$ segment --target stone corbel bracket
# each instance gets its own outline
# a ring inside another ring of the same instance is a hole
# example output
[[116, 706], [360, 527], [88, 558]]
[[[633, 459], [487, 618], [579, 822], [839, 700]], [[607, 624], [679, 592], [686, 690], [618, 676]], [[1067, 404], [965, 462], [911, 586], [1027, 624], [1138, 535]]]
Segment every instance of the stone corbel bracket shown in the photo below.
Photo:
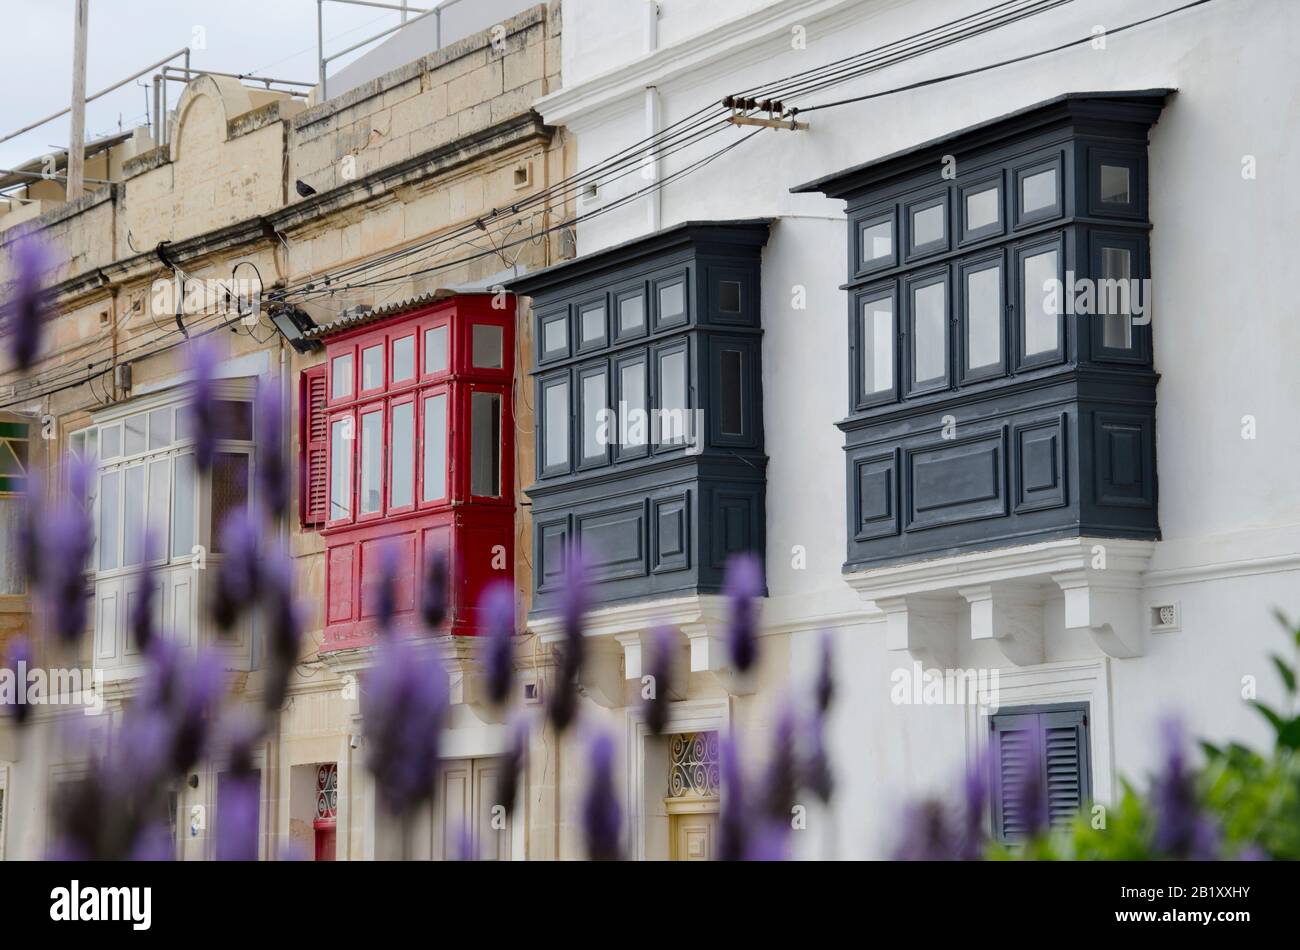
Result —
[[907, 595], [877, 598], [875, 604], [886, 616], [886, 645], [889, 650], [906, 652], [925, 667], [945, 669], [955, 667], [957, 660], [956, 649], [958, 616], [956, 603], [947, 600], [922, 594]]
[[1032, 589], [1012, 584], [1004, 585], [982, 584], [958, 588], [958, 592], [968, 603], [970, 610], [970, 633], [972, 641], [989, 641], [995, 643], [1008, 661], [1018, 666], [1029, 666], [1042, 663], [1045, 659], [1043, 633], [1045, 621], [1042, 598]]
[[1118, 658], [1140, 657], [1145, 652], [1144, 629], [1141, 619], [1141, 605], [1142, 587], [1136, 576], [1111, 570], [1097, 571], [1080, 569], [1052, 575], [1053, 579], [1064, 593], [1064, 626], [1071, 631], [1086, 630], [1106, 655]]

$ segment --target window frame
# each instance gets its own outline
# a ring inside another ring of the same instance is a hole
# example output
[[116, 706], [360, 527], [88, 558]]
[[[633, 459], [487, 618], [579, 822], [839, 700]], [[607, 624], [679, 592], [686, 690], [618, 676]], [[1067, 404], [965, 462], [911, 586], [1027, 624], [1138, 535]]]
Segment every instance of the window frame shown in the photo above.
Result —
[[650, 347], [650, 365], [654, 368], [650, 382], [651, 392], [650, 435], [651, 456], [689, 449], [702, 434], [690, 431], [684, 432], [682, 441], [669, 443], [660, 441], [659, 437], [663, 420], [662, 362], [665, 357], [680, 353], [684, 356], [683, 369], [685, 388], [685, 411], [687, 419], [693, 421], [696, 398], [692, 369], [692, 351], [689, 338], [679, 337], [656, 343]]
[[[900, 381], [902, 350], [899, 305], [899, 285], [897, 279], [879, 283], [855, 291], [851, 297], [850, 326], [850, 377], [853, 388], [853, 411], [859, 411], [898, 401], [901, 393]], [[864, 337], [863, 309], [866, 305], [887, 297], [891, 300], [891, 384], [888, 388], [869, 393], [865, 389], [865, 376], [863, 363], [867, 349], [867, 342]]]
[[[890, 204], [867, 209], [852, 218], [853, 236], [853, 265], [850, 272], [857, 278], [873, 273], [891, 269], [897, 266], [900, 258], [900, 231], [897, 208], [894, 204]], [[888, 222], [890, 226], [891, 249], [889, 254], [878, 259], [866, 260], [864, 256], [866, 230], [884, 221]]]
[[[573, 351], [572, 323], [569, 305], [538, 314], [537, 320], [538, 332], [536, 348], [538, 365], [554, 362], [568, 358]], [[557, 323], [563, 323], [565, 338], [563, 348], [552, 350], [546, 348], [546, 333], [547, 327]], [[470, 345], [472, 350], [472, 340]]]
[[[692, 285], [690, 267], [683, 267], [651, 278], [648, 299], [650, 306], [652, 332], [657, 333], [686, 326], [691, 322], [691, 307], [690, 290]], [[680, 316], [671, 320], [665, 319], [662, 313], [660, 295], [663, 289], [679, 284], [681, 286], [682, 308]]]
[[[422, 384], [447, 378], [453, 371], [454, 342], [451, 316], [446, 311], [433, 318], [423, 321], [417, 326], [417, 356], [418, 362], [417, 383]], [[442, 328], [446, 333], [445, 364], [443, 368], [438, 370], [428, 370], [429, 349], [429, 333]]]
[[[1002, 236], [1006, 233], [1006, 223], [1005, 177], [1003, 169], [999, 167], [995, 172], [977, 177], [969, 182], [960, 184], [957, 190], [957, 217], [960, 222], [958, 248], [964, 247]], [[989, 191], [991, 187], [996, 192], [997, 204], [997, 219], [994, 223], [973, 229], [969, 227], [967, 201], [968, 196]]]
[[[1131, 347], [1124, 348], [1105, 346], [1104, 317], [1100, 312], [1100, 292], [1094, 294], [1094, 313], [1086, 317], [1090, 323], [1088, 335], [1092, 360], [1130, 364], [1145, 364], [1150, 362], [1150, 324], [1130, 324]], [[1130, 279], [1141, 281], [1147, 276], [1146, 237], [1132, 232], [1104, 230], [1090, 230], [1087, 237], [1090, 270], [1094, 277], [1094, 287], [1099, 291], [1103, 279], [1102, 266], [1103, 252], [1106, 247], [1122, 248], [1131, 254]], [[1145, 303], [1149, 315], [1152, 302], [1149, 298]]]
[[[360, 378], [359, 371], [359, 356], [357, 346], [352, 344], [330, 354], [328, 358], [327, 381], [327, 406], [337, 405], [357, 399], [359, 395]], [[341, 395], [335, 391], [335, 374], [334, 369], [336, 361], [346, 357], [351, 357], [351, 387], [348, 393]]]
[[[537, 432], [539, 439], [536, 464], [538, 478], [569, 474], [574, 469], [573, 434], [573, 394], [572, 373], [566, 368], [537, 378], [537, 393], [536, 410], [539, 420]], [[566, 387], [566, 455], [563, 464], [547, 465], [547, 449], [551, 442], [546, 398], [548, 390], [560, 386]]]
[[611, 444], [607, 441], [601, 453], [595, 456], [587, 456], [585, 450], [586, 403], [585, 382], [589, 377], [603, 376], [605, 389], [604, 409], [609, 411], [611, 400], [612, 389], [610, 377], [610, 363], [608, 359], [601, 359], [577, 366], [573, 370], [575, 385], [571, 392], [576, 406], [577, 429], [573, 442], [578, 450], [575, 457], [577, 471], [584, 471], [609, 466], [611, 459]]
[[[1065, 212], [1064, 159], [1059, 149], [1049, 153], [1039, 152], [1022, 158], [1011, 166], [1013, 223], [1012, 230], [1017, 231], [1063, 217]], [[1055, 204], [1028, 212], [1023, 209], [1023, 184], [1024, 180], [1049, 169], [1054, 172], [1055, 194]]]
[[[386, 398], [359, 403], [355, 408], [354, 437], [354, 503], [355, 523], [360, 524], [383, 519], [385, 515], [387, 461], [389, 450], [387, 443], [388, 421], [388, 408]], [[364, 461], [364, 417], [376, 414], [380, 415], [378, 472], [379, 504], [375, 511], [362, 512], [362, 477]]]
[[[513, 504], [513, 485], [511, 480], [512, 460], [507, 455], [503, 434], [507, 425], [508, 387], [500, 383], [475, 381], [467, 385], [464, 406], [467, 418], [464, 429], [462, 450], [466, 461], [464, 467], [464, 495], [469, 502], [478, 503]], [[498, 402], [497, 437], [496, 443], [497, 455], [497, 479], [498, 495], [479, 495], [474, 493], [473, 476], [473, 398], [476, 393], [484, 393], [497, 396]]]
[[[454, 410], [450, 383], [445, 382], [417, 389], [412, 395], [416, 403], [416, 479], [415, 508], [420, 510], [444, 507], [451, 503], [453, 492], [453, 480], [455, 472], [455, 454], [452, 450], [455, 438], [454, 423]], [[442, 469], [444, 480], [444, 492], [436, 498], [426, 500], [424, 493], [426, 477], [427, 427], [428, 400], [441, 396], [444, 400], [444, 465]]]
[[[610, 295], [613, 305], [610, 318], [614, 345], [649, 336], [650, 318], [649, 293], [644, 280], [632, 285], [625, 285], [612, 291]], [[621, 315], [622, 300], [633, 297], [640, 297], [642, 306], [642, 320], [639, 328], [626, 332], [622, 330]]]
[[[417, 390], [410, 390], [386, 400], [384, 428], [385, 459], [382, 495], [384, 502], [383, 508], [385, 515], [394, 515], [414, 511], [417, 506], [417, 500], [422, 487], [419, 481], [420, 460], [418, 456], [422, 443], [421, 434], [418, 428]], [[393, 429], [396, 408], [403, 405], [411, 405], [411, 442], [412, 448], [411, 471], [411, 500], [409, 504], [398, 506], [393, 503], [393, 490], [395, 483], [393, 467], [396, 454], [392, 449], [397, 442]]]
[[[352, 523], [359, 507], [358, 500], [359, 494], [357, 482], [359, 437], [358, 432], [357, 406], [349, 406], [348, 408], [328, 414], [327, 454], [329, 461], [327, 468], [327, 515], [325, 523], [326, 528]], [[334, 427], [337, 421], [351, 419], [352, 438], [346, 441], [350, 443], [346, 468], [350, 474], [348, 508], [346, 515], [334, 518], [334, 493], [335, 467], [333, 463], [335, 442]]]
[[[385, 333], [379, 340], [357, 344], [357, 362], [356, 399], [361, 400], [384, 393], [389, 389], [389, 336]], [[378, 385], [372, 388], [365, 388], [365, 354], [374, 349], [378, 349], [380, 353], [380, 379]]]
[[[614, 463], [647, 457], [651, 450], [653, 417], [650, 413], [651, 407], [650, 355], [648, 348], [639, 348], [630, 352], [615, 354], [612, 359], [611, 381], [615, 395], [610, 398], [618, 413], [618, 437], [615, 441], [613, 455]], [[630, 423], [624, 417], [623, 379], [622, 374], [623, 367], [632, 364], [640, 364], [642, 371], [641, 409], [646, 415], [645, 441], [640, 445], [629, 447], [623, 442], [622, 435]]]
[[[910, 399], [952, 389], [953, 369], [952, 351], [953, 347], [953, 303], [951, 269], [945, 264], [936, 268], [928, 269], [905, 275], [901, 281], [901, 286], [905, 317], [901, 323], [904, 340], [904, 385], [906, 397]], [[922, 384], [915, 379], [916, 338], [915, 319], [915, 290], [942, 283], [944, 290], [944, 311], [942, 323], [944, 337], [942, 350], [944, 361], [944, 373], [931, 382]]]
[[[1033, 717], [1036, 721], [1033, 728], [1037, 729], [1039, 747], [1042, 753], [1042, 766], [1045, 774], [1047, 764], [1045, 737], [1047, 728], [1053, 728], [1044, 723], [1045, 717], [1060, 716], [1079, 716], [1079, 739], [1077, 745], [1077, 758], [1079, 765], [1079, 813], [1085, 812], [1094, 799], [1092, 754], [1093, 728], [1091, 702], [1086, 700], [1079, 702], [1049, 703], [1002, 707], [987, 716], [988, 761], [990, 796], [990, 832], [995, 839], [1005, 844], [1018, 844], [1021, 840], [1007, 836], [1002, 824], [1003, 804], [1007, 790], [1003, 788], [999, 772], [1001, 747], [997, 739], [999, 725], [1014, 717]], [[1044, 795], [1047, 796], [1048, 784], [1044, 773], [1042, 784]]]
[[[1135, 151], [1102, 146], [1089, 146], [1086, 151], [1088, 210], [1091, 216], [1135, 220], [1143, 220], [1145, 216], [1146, 201], [1145, 182], [1145, 157]], [[1128, 202], [1106, 202], [1101, 199], [1101, 168], [1104, 164], [1128, 169], [1130, 189]]]
[[[949, 189], [945, 187], [942, 191], [904, 201], [903, 206], [904, 229], [906, 234], [903, 262], [909, 264], [950, 250], [952, 245], [952, 215]], [[943, 234], [940, 238], [921, 244], [915, 244], [914, 225], [913, 216], [918, 212], [929, 210], [935, 207], [942, 207]]]
[[[1011, 337], [1007, 293], [1007, 250], [1003, 247], [998, 247], [957, 261], [957, 336], [956, 341], [958, 387], [1004, 377], [1009, 373], [1008, 349]], [[969, 273], [988, 270], [997, 267], [999, 302], [998, 314], [999, 340], [999, 358], [997, 363], [975, 368], [970, 368], [968, 338], [970, 332], [967, 277]]]
[[1066, 362], [1068, 352], [1066, 308], [1061, 300], [1061, 311], [1057, 315], [1057, 344], [1055, 350], [1032, 355], [1025, 354], [1025, 328], [1023, 266], [1025, 260], [1050, 248], [1057, 253], [1057, 279], [1062, 282], [1063, 291], [1068, 294], [1070, 289], [1064, 287], [1066, 252], [1065, 234], [1056, 230], [1046, 235], [1032, 237], [1011, 245], [1011, 258], [1014, 263], [1014, 271], [1010, 276], [1008, 287], [1013, 291], [1011, 299], [1015, 345], [1013, 364], [1016, 373]]
[[[609, 293], [602, 292], [579, 299], [573, 306], [575, 316], [573, 322], [576, 327], [577, 335], [573, 341], [575, 345], [573, 349], [574, 355], [602, 350], [610, 344], [610, 316]], [[598, 341], [590, 343], [583, 341], [583, 324], [584, 314], [597, 306], [602, 309], [602, 334]]]

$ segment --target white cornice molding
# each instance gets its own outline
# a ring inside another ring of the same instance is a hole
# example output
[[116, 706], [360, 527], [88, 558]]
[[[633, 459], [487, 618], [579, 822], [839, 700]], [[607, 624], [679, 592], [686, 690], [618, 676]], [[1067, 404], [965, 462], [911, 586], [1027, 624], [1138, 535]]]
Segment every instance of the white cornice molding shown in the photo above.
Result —
[[841, 19], [847, 23], [879, 10], [884, 4], [867, 4], [859, 0], [780, 0], [763, 8], [633, 59], [618, 67], [559, 90], [537, 100], [534, 107], [550, 125], [567, 125], [580, 116], [586, 117], [633, 97], [639, 101], [646, 87], [663, 85], [694, 72], [706, 70], [756, 48], [782, 34], [788, 35], [792, 27]]

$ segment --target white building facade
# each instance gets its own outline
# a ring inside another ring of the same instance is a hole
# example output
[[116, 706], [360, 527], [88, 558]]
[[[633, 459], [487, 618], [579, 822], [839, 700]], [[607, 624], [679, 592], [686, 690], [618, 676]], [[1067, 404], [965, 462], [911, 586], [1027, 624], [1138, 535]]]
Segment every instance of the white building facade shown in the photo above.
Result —
[[[701, 575], [686, 593], [657, 581], [666, 504], [647, 487], [645, 586], [604, 599], [589, 630], [598, 664], [584, 695], [600, 722], [625, 737], [627, 848], [633, 857], [707, 857], [714, 846], [709, 787], [676, 806], [669, 775], [715, 732], [737, 729], [748, 756], [760, 759], [783, 697], [806, 695], [817, 664], [821, 629], [833, 633], [838, 689], [827, 736], [837, 787], [829, 811], [814, 807], [796, 850], [804, 858], [887, 856], [903, 803], [926, 793], [952, 789], [982, 749], [1028, 723], [1068, 747], [1073, 801], [1116, 802], [1122, 777], [1141, 778], [1157, 764], [1159, 719], [1177, 713], [1197, 736], [1259, 742], [1266, 728], [1245, 700], [1275, 691], [1266, 654], [1283, 642], [1274, 611], [1300, 613], [1300, 490], [1294, 480], [1300, 430], [1291, 408], [1300, 393], [1285, 362], [1300, 340], [1283, 287], [1295, 238], [1297, 69], [1287, 41], [1300, 27], [1300, 9], [1284, 1], [1183, 3], [1129, 4], [1111, 0], [991, 6], [983, 0], [663, 0], [653, 3], [575, 3], [564, 6], [563, 88], [535, 104], [547, 123], [575, 135], [578, 168], [591, 168], [656, 133], [675, 137], [660, 155], [579, 194], [576, 260], [523, 282], [544, 322], [546, 293], [589, 291], [610, 267], [641, 268], [636, 253], [689, 222], [769, 221], [760, 254], [761, 368], [757, 405], [766, 492], [748, 539], [763, 550], [767, 584], [759, 676], [743, 684], [727, 668], [717, 581]], [[1059, 270], [1119, 247], [1131, 269], [1092, 277], [1150, 277], [1146, 311], [1118, 331], [1073, 312], [1050, 324], [1056, 369], [1041, 372], [1024, 282], [1041, 276], [1038, 240]], [[684, 681], [664, 740], [649, 735], [635, 700], [650, 627], [664, 621], [679, 630]], [[993, 359], [972, 356], [975, 281], [967, 282], [976, 246], [998, 261]], [[534, 630], [544, 642], [560, 635], [545, 607], [544, 469], [534, 490]], [[734, 94], [781, 100], [786, 128], [731, 125], [717, 103]], [[872, 189], [886, 196], [882, 278], [863, 277], [873, 255], [850, 241], [850, 221], [870, 240]], [[1071, 381], [1050, 399], [1060, 419], [1025, 422], [1017, 402], [1045, 376]], [[853, 419], [884, 389], [895, 393], [868, 451], [855, 453]], [[882, 336], [855, 329], [873, 287], [894, 286]], [[969, 688], [937, 696], [916, 678], [920, 669], [948, 670]], [[580, 304], [572, 304], [574, 400], [583, 390]], [[576, 795], [561, 787], [559, 855], [576, 823]], [[986, 232], [976, 220], [978, 176], [997, 183]], [[573, 536], [611, 524], [576, 506], [564, 522]], [[691, 408], [709, 415], [720, 396], [709, 381], [690, 389]], [[1137, 373], [1145, 395], [1084, 390]], [[716, 134], [686, 140], [682, 123], [706, 109]], [[944, 274], [936, 320], [925, 323], [928, 274]], [[643, 280], [655, 320], [667, 321], [665, 300], [653, 275]], [[708, 281], [704, 231], [695, 241], [691, 280]], [[545, 440], [548, 375], [541, 365], [536, 416]], [[964, 386], [996, 363], [1001, 389]], [[882, 345], [881, 387], [859, 380]], [[609, 284], [610, 334], [620, 335], [618, 287]], [[585, 410], [573, 402], [563, 428], [581, 433]], [[705, 323], [717, 302], [703, 286], [698, 298]], [[1031, 183], [1043, 153], [1050, 176]], [[937, 221], [933, 258], [924, 229]]]

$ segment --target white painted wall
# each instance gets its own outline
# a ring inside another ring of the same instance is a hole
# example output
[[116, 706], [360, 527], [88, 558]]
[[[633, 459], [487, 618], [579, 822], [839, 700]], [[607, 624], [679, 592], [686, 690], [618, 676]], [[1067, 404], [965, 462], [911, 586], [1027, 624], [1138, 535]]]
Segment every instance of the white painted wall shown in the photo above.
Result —
[[[787, 193], [791, 186], [1071, 91], [1178, 88], [1151, 135], [1150, 162], [1155, 361], [1159, 373], [1157, 442], [1161, 528], [1143, 605], [1179, 603], [1182, 630], [1150, 637], [1144, 657], [1103, 659], [1089, 640], [1047, 628], [1048, 660], [1099, 662], [1095, 702], [1106, 703], [1111, 739], [1094, 735], [1094, 754], [1117, 773], [1140, 778], [1154, 763], [1156, 718], [1176, 710], [1202, 735], [1261, 741], [1267, 733], [1241, 699], [1242, 676], [1258, 677], [1262, 697], [1276, 696], [1265, 653], [1284, 644], [1272, 608], [1300, 613], [1300, 383], [1293, 368], [1300, 332], [1290, 291], [1297, 275], [1300, 193], [1300, 65], [1292, 45], [1300, 30], [1300, 5], [1287, 0], [1219, 1], [1109, 39], [1105, 51], [1087, 46], [933, 87], [809, 115], [809, 132], [766, 131], [663, 192], [661, 222], [775, 216], [763, 270], [764, 390], [768, 470], [769, 615], [791, 624], [790, 675], [804, 684], [815, 657], [815, 618], [862, 608], [838, 572], [845, 551], [843, 442], [833, 424], [846, 414], [843, 202]], [[643, 88], [656, 85], [666, 125], [726, 95], [861, 51], [989, 5], [987, 0], [719, 0], [708, 4], [664, 0], [657, 53], [642, 53], [643, 9], [638, 3], [571, 2], [564, 7], [564, 89], [538, 104], [546, 120], [574, 132], [581, 169], [643, 138]], [[840, 784], [832, 829], [809, 830], [804, 854], [880, 855], [902, 799], [939, 786], [956, 786], [972, 729], [965, 709], [894, 706], [889, 700], [890, 672], [911, 659], [885, 650], [883, 626], [867, 614], [836, 630], [841, 687], [831, 741]], [[803, 105], [871, 92], [1045, 48], [1179, 5], [1177, 1], [1078, 0], [1062, 9], [803, 99]], [[578, 226], [578, 250], [583, 254], [645, 233], [645, 199]], [[748, 131], [731, 128], [663, 162], [666, 175]], [[645, 184], [634, 174], [602, 191], [584, 212]], [[967, 643], [960, 662], [1006, 667], [990, 648]], [[796, 543], [807, 547], [808, 570], [790, 570], [790, 550]], [[807, 288], [807, 310], [790, 307], [795, 285]], [[1244, 415], [1255, 416], [1258, 438], [1241, 438]], [[1257, 179], [1242, 179], [1246, 154], [1257, 158]], [[807, 49], [790, 48], [799, 26], [806, 29]]]

